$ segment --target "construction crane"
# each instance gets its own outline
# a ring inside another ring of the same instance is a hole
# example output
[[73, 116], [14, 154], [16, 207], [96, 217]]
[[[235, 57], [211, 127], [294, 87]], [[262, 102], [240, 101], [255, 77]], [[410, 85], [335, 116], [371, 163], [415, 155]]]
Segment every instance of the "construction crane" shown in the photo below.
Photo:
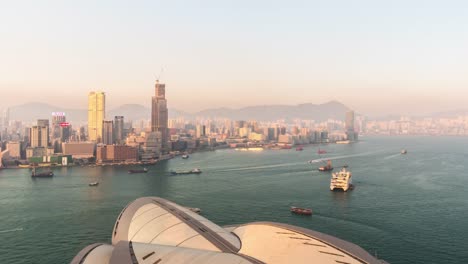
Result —
[[162, 75], [164, 69], [163, 68], [162, 66], [161, 69], [158, 75], [159, 76], [155, 76], [156, 78], [156, 82], [160, 82], [159, 81]]

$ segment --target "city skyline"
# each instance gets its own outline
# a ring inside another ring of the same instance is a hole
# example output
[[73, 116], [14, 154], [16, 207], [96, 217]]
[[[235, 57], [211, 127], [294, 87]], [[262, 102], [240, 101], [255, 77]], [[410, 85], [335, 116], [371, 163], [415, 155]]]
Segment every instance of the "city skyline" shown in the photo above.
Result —
[[[0, 12], [0, 29], [4, 34], [0, 49], [2, 60], [0, 86], [5, 107], [12, 106], [32, 101], [45, 101], [56, 105], [77, 108], [87, 103], [82, 91], [103, 90], [109, 95], [109, 108], [127, 103], [146, 104], [150, 93], [147, 89], [156, 77], [172, 85], [168, 94], [173, 108], [193, 112], [208, 108], [224, 107], [237, 108], [260, 104], [281, 104], [322, 103], [333, 100], [341, 101], [359, 113], [392, 114], [426, 113], [459, 109], [464, 103], [468, 81], [464, 72], [468, 55], [465, 48], [468, 40], [464, 26], [468, 22], [464, 12], [468, 5], [460, 1], [450, 1], [451, 4], [426, 1], [379, 3], [364, 1], [336, 5], [330, 2], [292, 2], [287, 8], [279, 2], [185, 3], [142, 2], [138, 4], [79, 2], [63, 2], [51, 4], [32, 2], [25, 6], [13, 2], [5, 4]], [[194, 102], [195, 95], [203, 99]], [[164, 68], [162, 76], [156, 76]]]

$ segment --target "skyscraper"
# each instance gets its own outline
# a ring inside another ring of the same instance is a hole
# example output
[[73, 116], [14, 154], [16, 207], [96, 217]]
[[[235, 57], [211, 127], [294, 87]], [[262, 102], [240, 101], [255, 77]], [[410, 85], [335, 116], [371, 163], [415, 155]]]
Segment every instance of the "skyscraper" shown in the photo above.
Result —
[[103, 121], [102, 142], [103, 144], [108, 145], [112, 145], [114, 141], [113, 138], [113, 121], [111, 120], [109, 121]]
[[122, 145], [123, 144], [125, 135], [124, 134], [124, 116], [115, 116], [114, 121], [114, 143], [120, 145]]
[[65, 113], [61, 112], [53, 112], [52, 115], [52, 125], [50, 129], [51, 140], [52, 139], [57, 139], [61, 137], [61, 128], [60, 124], [66, 122], [66, 118]]
[[155, 86], [155, 96], [152, 97], [152, 106], [151, 129], [152, 132], [161, 132], [161, 141], [162, 145], [161, 150], [162, 153], [166, 153], [169, 151], [168, 146], [168, 113], [167, 102], [165, 96], [165, 84], [160, 84], [157, 79]]
[[105, 116], [105, 96], [104, 92], [90, 92], [88, 96], [88, 139], [91, 141], [100, 142], [102, 141], [103, 123]]
[[346, 113], [345, 128], [345, 132], [347, 136], [347, 139], [351, 141], [355, 141], [358, 139], [358, 135], [355, 131], [354, 123], [355, 121], [355, 116], [354, 111], [349, 111]]
[[346, 112], [345, 127], [346, 131], [353, 131], [354, 133], [354, 111], [351, 110], [351, 111]]

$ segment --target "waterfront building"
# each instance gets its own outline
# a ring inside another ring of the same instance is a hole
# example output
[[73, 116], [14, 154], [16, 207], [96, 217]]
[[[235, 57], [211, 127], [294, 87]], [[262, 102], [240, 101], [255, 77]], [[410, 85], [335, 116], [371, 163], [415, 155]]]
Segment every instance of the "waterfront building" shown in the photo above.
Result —
[[292, 144], [293, 143], [293, 139], [291, 135], [288, 134], [282, 135], [283, 134], [279, 135], [278, 139], [278, 143], [288, 144]]
[[249, 135], [251, 132], [251, 128], [247, 127], [241, 127], [243, 128], [239, 128], [239, 137], [249, 137]]
[[257, 141], [261, 142], [265, 141], [266, 137], [264, 134], [257, 133], [255, 132], [251, 132], [248, 137], [249, 140], [253, 141]]
[[141, 159], [144, 161], [151, 160], [159, 158], [161, 154], [162, 142], [162, 134], [159, 132], [150, 132], [145, 134], [145, 136], [141, 149]]
[[114, 119], [114, 127], [113, 131], [114, 135], [113, 140], [114, 144], [122, 145], [124, 142], [125, 135], [124, 130], [124, 116], [115, 116]]
[[134, 162], [138, 160], [138, 148], [129, 146], [119, 145], [98, 145], [96, 151], [96, 160], [98, 163], [109, 162]]
[[103, 122], [105, 118], [105, 92], [90, 92], [88, 96], [88, 140], [99, 143], [102, 142]]
[[161, 152], [166, 153], [169, 151], [168, 146], [168, 114], [167, 101], [165, 97], [165, 84], [159, 83], [159, 80], [156, 80], [155, 89], [155, 96], [152, 97], [152, 104], [151, 127], [151, 132], [157, 132], [161, 133], [161, 137], [162, 145]]
[[332, 236], [304, 228], [275, 222], [257, 222], [241, 224], [225, 227], [221, 227], [202, 216], [185, 207], [159, 197], [144, 197], [138, 199], [126, 206], [118, 217], [114, 226], [111, 244], [94, 244], [85, 248], [72, 260], [71, 264], [117, 263], [122, 264], [186, 263], [199, 264], [211, 263], [230, 264], [253, 264], [268, 263], [275, 264], [298, 263], [344, 263], [355, 264], [359, 263], [376, 264], [382, 264], [387, 262], [375, 258], [359, 246]]
[[9, 149], [9, 156], [14, 159], [20, 159], [21, 157], [21, 143], [17, 141], [13, 142], [11, 141], [7, 143], [6, 148], [8, 151]]
[[63, 143], [62, 144], [62, 148], [63, 154], [68, 155], [72, 155], [74, 159], [75, 158], [89, 158], [94, 157], [95, 143], [91, 142], [65, 142]]
[[114, 143], [113, 136], [113, 127], [114, 125], [112, 120], [106, 121], [108, 120], [104, 120], [103, 123], [102, 128], [103, 126], [102, 137], [102, 143], [105, 145], [111, 145]]
[[29, 159], [33, 157], [41, 157], [51, 155], [55, 154], [54, 153], [54, 148], [50, 147], [29, 147], [27, 148], [26, 149], [26, 158]]

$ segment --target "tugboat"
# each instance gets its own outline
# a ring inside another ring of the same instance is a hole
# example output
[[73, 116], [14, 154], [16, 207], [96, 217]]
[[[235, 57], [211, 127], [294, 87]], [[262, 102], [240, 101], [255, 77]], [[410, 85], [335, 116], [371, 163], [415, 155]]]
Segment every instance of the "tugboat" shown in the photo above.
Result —
[[291, 207], [290, 208], [291, 213], [302, 215], [306, 215], [308, 216], [312, 215], [312, 209], [307, 208]]
[[92, 182], [88, 184], [90, 185], [88, 186], [98, 186], [99, 182]]
[[402, 149], [401, 152], [401, 154], [404, 154], [402, 155], [407, 154], [407, 150], [406, 149]]
[[129, 174], [140, 173], [147, 173], [148, 171], [145, 167], [144, 169], [138, 170], [133, 170], [133, 169], [128, 171]]
[[327, 164], [327, 165], [321, 167], [320, 166], [318, 170], [322, 172], [330, 171], [333, 170], [332, 164], [330, 159], [329, 161], [328, 159]]
[[340, 190], [340, 189], [345, 192], [350, 189], [353, 189], [352, 180], [352, 173], [346, 169], [348, 167], [347, 166], [342, 168], [340, 172], [332, 173], [332, 177], [330, 181], [330, 190], [332, 191], [336, 190]]
[[49, 177], [53, 177], [54, 175], [55, 174], [51, 171], [50, 170], [45, 172], [36, 172], [36, 167], [33, 167], [33, 171], [32, 172], [31, 177], [36, 177], [40, 178]]

